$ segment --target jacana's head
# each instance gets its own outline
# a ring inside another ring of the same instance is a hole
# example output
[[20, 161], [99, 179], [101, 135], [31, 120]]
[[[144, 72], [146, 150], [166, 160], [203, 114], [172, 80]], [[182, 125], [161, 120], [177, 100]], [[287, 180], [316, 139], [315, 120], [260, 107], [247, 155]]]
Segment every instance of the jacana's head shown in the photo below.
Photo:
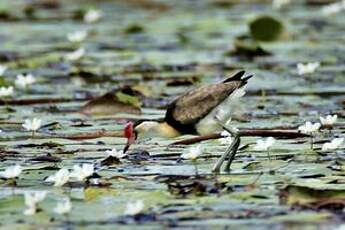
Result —
[[125, 127], [124, 130], [124, 135], [127, 139], [127, 143], [124, 149], [124, 153], [125, 152], [129, 149], [130, 145], [134, 143], [136, 139], [141, 138], [146, 138], [150, 137], [159, 136], [160, 128], [160, 124], [159, 122], [151, 121], [145, 121], [135, 124], [132, 122], [128, 122]]
[[159, 137], [172, 138], [178, 136], [179, 134], [176, 130], [164, 122], [150, 121], [144, 121], [137, 124], [135, 124], [132, 122], [127, 123], [124, 130], [124, 135], [127, 139], [127, 143], [125, 147], [124, 152], [128, 151], [129, 146], [134, 143], [136, 139], [145, 138]]

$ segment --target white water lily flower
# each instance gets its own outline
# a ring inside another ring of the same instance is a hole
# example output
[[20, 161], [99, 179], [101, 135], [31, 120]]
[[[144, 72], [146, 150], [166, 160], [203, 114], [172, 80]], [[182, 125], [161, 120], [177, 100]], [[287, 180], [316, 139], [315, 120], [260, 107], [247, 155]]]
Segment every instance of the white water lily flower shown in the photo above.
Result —
[[320, 129], [321, 125], [320, 123], [314, 123], [314, 124], [309, 121], [308, 121], [303, 125], [298, 127], [298, 130], [302, 132], [301, 133], [307, 134], [311, 134], [318, 131]]
[[128, 155], [123, 153], [124, 152], [119, 152], [114, 148], [110, 150], [106, 150], [105, 152], [106, 152], [108, 156], [110, 156], [120, 159], [125, 157], [126, 156]]
[[13, 94], [14, 93], [14, 89], [13, 86], [8, 86], [10, 87], [0, 87], [0, 97], [7, 97]]
[[34, 215], [36, 213], [37, 209], [36, 205], [32, 206], [28, 206], [27, 209], [24, 210], [24, 215]]
[[4, 65], [0, 65], [0, 76], [3, 76], [6, 71], [8, 67]]
[[70, 177], [74, 178], [78, 181], [82, 181], [93, 174], [94, 172], [94, 165], [92, 164], [88, 164], [84, 163], [86, 164], [82, 164], [82, 166], [78, 165], [74, 165], [73, 167], [73, 171], [71, 172]]
[[257, 141], [255, 147], [254, 145], [254, 150], [257, 151], [267, 151], [275, 142], [276, 141], [275, 138], [271, 137], [269, 137], [263, 140], [262, 139], [258, 140]]
[[35, 82], [36, 82], [36, 81], [35, 77], [31, 74], [25, 74], [27, 75], [20, 74], [18, 75], [17, 76], [15, 81], [15, 85], [20, 88], [26, 88]]
[[344, 140], [344, 138], [336, 138], [334, 139], [330, 142], [324, 143], [322, 147], [322, 151], [333, 150], [337, 149], [338, 148], [343, 144]]
[[220, 134], [223, 138], [218, 139], [221, 144], [226, 145], [231, 144], [233, 140], [231, 136], [231, 132], [230, 134], [227, 130], [223, 130]]
[[134, 202], [131, 202], [127, 203], [126, 208], [124, 213], [125, 215], [129, 215], [133, 216], [138, 214], [142, 212], [144, 208], [144, 204], [142, 200], [138, 200]]
[[18, 177], [21, 173], [23, 169], [22, 168], [20, 165], [16, 165], [8, 167], [2, 172], [0, 172], [0, 177], [8, 179], [12, 179]]
[[328, 115], [325, 117], [320, 117], [320, 121], [323, 126], [332, 126], [336, 123], [338, 116], [336, 115]]
[[45, 191], [36, 191], [34, 192], [26, 192], [24, 193], [25, 203], [27, 207], [27, 208], [24, 212], [25, 215], [32, 215], [36, 213], [37, 209], [37, 204], [45, 199], [47, 192]]
[[322, 8], [322, 14], [328, 16], [333, 15], [339, 13], [344, 10], [345, 10], [345, 0], [343, 0], [338, 2], [332, 3], [327, 5]]
[[334, 230], [345, 230], [345, 224], [340, 224], [342, 225], [337, 225], [339, 226], [332, 229]]
[[101, 11], [99, 10], [93, 9], [89, 9], [91, 10], [88, 10], [84, 16], [84, 21], [87, 23], [93, 23], [98, 21], [103, 15]]
[[218, 139], [221, 144], [224, 145], [228, 145], [232, 143], [233, 142], [233, 138], [231, 136], [227, 136], [229, 137], [226, 137]]
[[69, 61], [75, 61], [80, 59], [84, 56], [86, 51], [85, 50], [84, 48], [80, 48], [72, 52], [68, 53], [65, 55], [65, 59]]
[[202, 149], [201, 145], [196, 145], [198, 146], [193, 146], [189, 148], [189, 150], [181, 155], [181, 157], [182, 159], [195, 160], [203, 153], [203, 149]]
[[87, 36], [87, 31], [75, 31], [75, 32], [67, 34], [67, 37], [68, 41], [78, 43], [84, 41]]
[[314, 73], [316, 70], [320, 65], [320, 63], [318, 62], [314, 62], [312, 63], [305, 63], [307, 64], [299, 63], [297, 65], [297, 71], [299, 75], [302, 75]]
[[25, 120], [23, 125], [22, 126], [28, 131], [32, 131], [34, 132], [38, 130], [41, 126], [41, 120], [37, 118], [33, 118], [32, 120], [28, 119]]
[[223, 137], [227, 137], [231, 136], [231, 133], [226, 130], [224, 130], [219, 134]]
[[91, 178], [89, 182], [91, 185], [99, 185], [100, 183], [100, 179], [98, 178]]
[[54, 186], [58, 187], [61, 186], [62, 186], [67, 183], [70, 177], [70, 173], [68, 169], [64, 168], [61, 168], [60, 170], [55, 173], [55, 174], [48, 177], [45, 181], [48, 182], [54, 182]]
[[68, 214], [72, 209], [72, 204], [70, 200], [71, 199], [66, 199], [66, 200], [60, 203], [59, 202], [55, 208], [54, 207], [54, 212], [58, 214], [65, 215], [63, 214]]
[[273, 0], [272, 3], [272, 8], [275, 9], [281, 9], [284, 5], [288, 5], [290, 2], [290, 0]]

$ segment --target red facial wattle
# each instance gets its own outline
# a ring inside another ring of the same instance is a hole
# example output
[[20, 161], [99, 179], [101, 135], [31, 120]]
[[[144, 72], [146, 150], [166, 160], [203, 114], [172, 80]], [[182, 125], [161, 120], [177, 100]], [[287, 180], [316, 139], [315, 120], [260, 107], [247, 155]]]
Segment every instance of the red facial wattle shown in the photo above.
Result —
[[123, 152], [126, 153], [129, 148], [131, 144], [133, 144], [136, 138], [134, 131], [134, 126], [133, 122], [128, 122], [125, 127], [124, 130], [124, 135], [127, 139], [127, 142], [125, 147], [124, 148]]
[[128, 138], [128, 139], [132, 137], [133, 136], [134, 128], [133, 122], [128, 122], [125, 127], [124, 130], [124, 136]]

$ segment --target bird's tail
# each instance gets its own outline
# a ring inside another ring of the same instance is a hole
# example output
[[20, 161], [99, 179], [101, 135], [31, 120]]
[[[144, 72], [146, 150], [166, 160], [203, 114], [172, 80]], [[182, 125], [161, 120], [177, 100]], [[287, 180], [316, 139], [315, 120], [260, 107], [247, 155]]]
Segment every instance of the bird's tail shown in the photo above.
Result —
[[235, 81], [241, 81], [241, 83], [240, 87], [241, 87], [247, 84], [248, 80], [252, 77], [255, 75], [253, 75], [243, 76], [245, 75], [245, 71], [243, 70], [236, 73], [236, 74], [230, 77], [223, 81], [223, 83], [225, 83]]

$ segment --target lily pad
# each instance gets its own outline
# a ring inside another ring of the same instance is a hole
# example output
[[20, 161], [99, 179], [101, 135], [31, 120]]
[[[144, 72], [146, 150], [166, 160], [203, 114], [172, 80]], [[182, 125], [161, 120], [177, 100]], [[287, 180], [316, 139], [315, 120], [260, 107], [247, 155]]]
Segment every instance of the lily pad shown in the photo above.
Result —
[[250, 33], [253, 39], [257, 40], [258, 41], [262, 41], [269, 42], [274, 41], [279, 39], [284, 31], [284, 27], [282, 22], [276, 18], [271, 16], [259, 16], [249, 23]]
[[[133, 95], [133, 91], [125, 89], [119, 89], [114, 92], [110, 92], [103, 95], [88, 102], [82, 107], [81, 112], [82, 113], [90, 115], [114, 115], [118, 113], [140, 114], [141, 112], [140, 106], [142, 104], [139, 98], [135, 95]], [[128, 94], [128, 92], [131, 93], [132, 94]]]

